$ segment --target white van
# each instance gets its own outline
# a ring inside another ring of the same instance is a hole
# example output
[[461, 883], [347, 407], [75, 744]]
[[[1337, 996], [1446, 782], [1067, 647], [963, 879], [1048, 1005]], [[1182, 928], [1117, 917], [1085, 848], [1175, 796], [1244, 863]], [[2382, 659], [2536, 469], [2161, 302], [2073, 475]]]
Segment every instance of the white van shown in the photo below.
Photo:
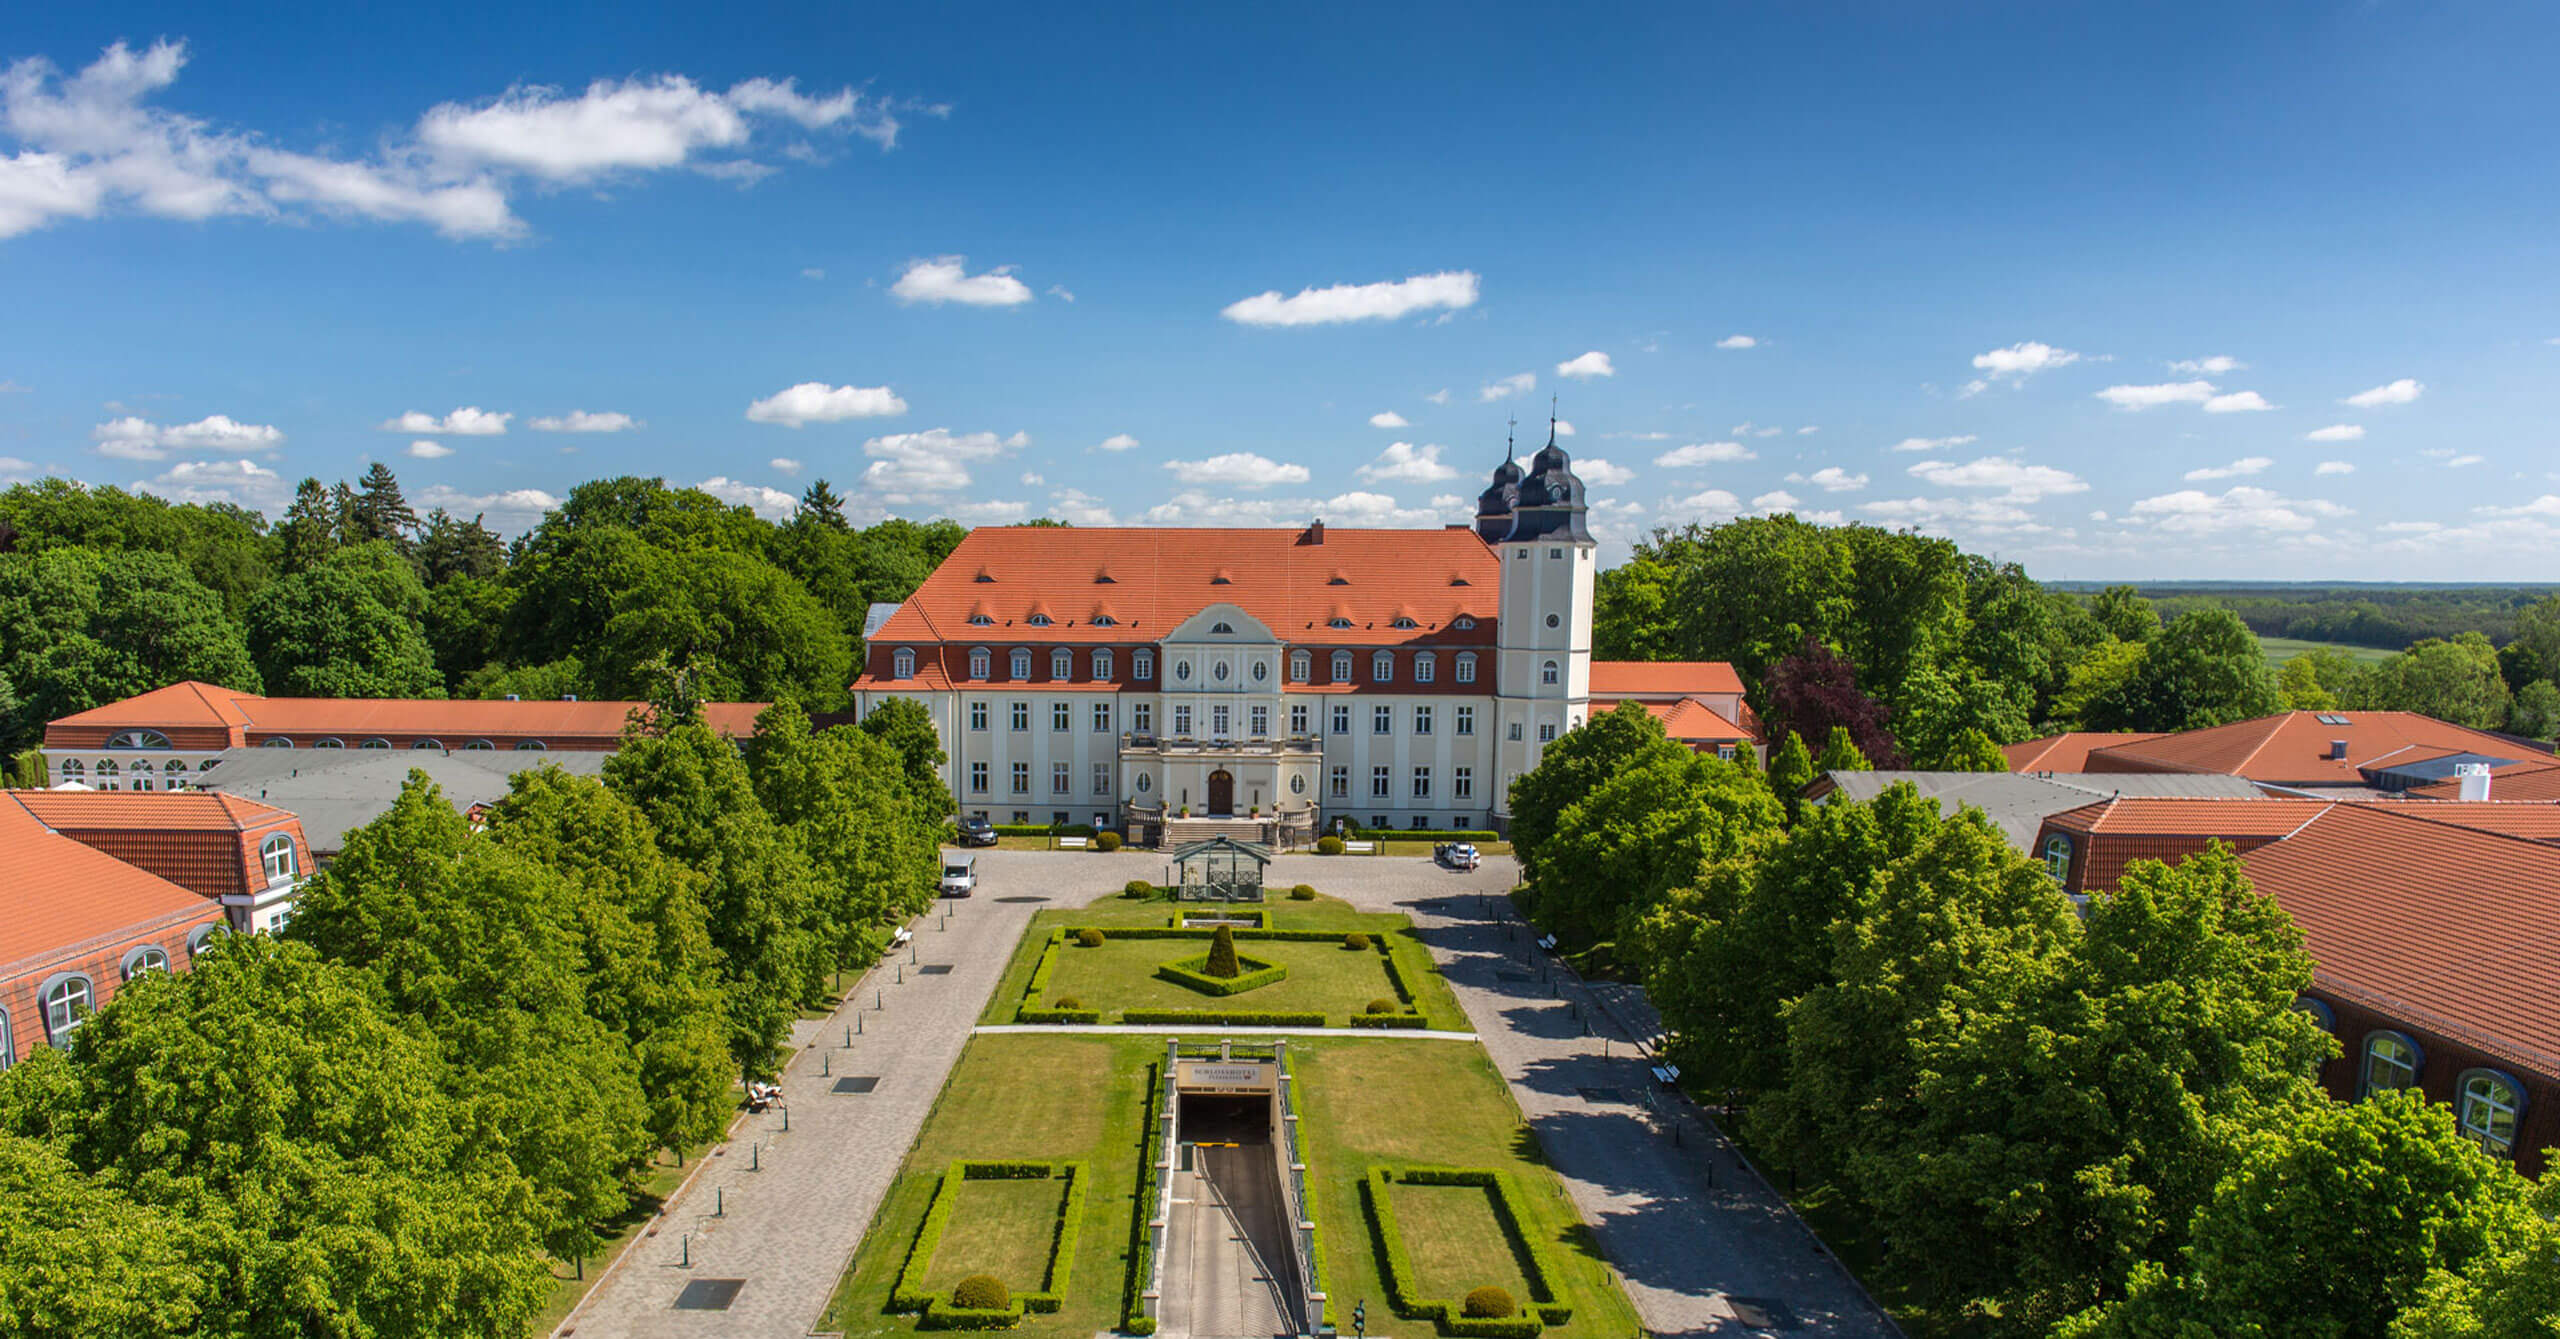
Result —
[[976, 856], [963, 854], [945, 854], [939, 886], [940, 895], [947, 897], [969, 897], [977, 884]]

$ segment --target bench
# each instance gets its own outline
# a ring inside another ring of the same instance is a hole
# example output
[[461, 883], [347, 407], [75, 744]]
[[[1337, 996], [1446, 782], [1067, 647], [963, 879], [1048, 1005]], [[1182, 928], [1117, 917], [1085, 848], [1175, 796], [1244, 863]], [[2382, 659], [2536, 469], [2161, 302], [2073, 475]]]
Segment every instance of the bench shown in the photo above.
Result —
[[1373, 841], [1350, 841], [1346, 840], [1343, 849], [1346, 854], [1371, 854], [1375, 852], [1378, 844]]
[[1091, 839], [1083, 837], [1060, 837], [1055, 839], [1058, 849], [1084, 849], [1088, 847]]
[[1551, 952], [1556, 950], [1559, 942], [1555, 934], [1549, 933], [1540, 936], [1536, 941], [1538, 948]]
[[894, 929], [890, 943], [890, 948], [905, 947], [913, 940], [913, 931], [905, 926], [901, 926]]
[[1651, 1071], [1657, 1083], [1666, 1088], [1677, 1088], [1681, 1072], [1678, 1066], [1669, 1064], [1651, 1066]]

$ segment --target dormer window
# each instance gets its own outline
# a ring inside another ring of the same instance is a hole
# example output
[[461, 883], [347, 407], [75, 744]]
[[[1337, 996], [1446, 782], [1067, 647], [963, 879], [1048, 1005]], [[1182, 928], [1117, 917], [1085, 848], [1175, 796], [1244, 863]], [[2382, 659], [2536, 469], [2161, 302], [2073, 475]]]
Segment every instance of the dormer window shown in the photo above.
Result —
[[1310, 678], [1312, 670], [1312, 659], [1310, 651], [1298, 650], [1291, 653], [1289, 661], [1289, 677], [1292, 681], [1305, 682]]
[[1110, 627], [1117, 626], [1117, 620], [1112, 615], [1105, 613], [1097, 613], [1088, 621], [1092, 626], [1101, 627]]
[[1347, 586], [1351, 584], [1346, 575], [1336, 571], [1329, 579], [1327, 584], [1333, 586]]
[[1030, 626], [1039, 627], [1045, 627], [1052, 626], [1053, 619], [1045, 613], [1034, 613], [1028, 617], [1026, 621]]
[[1112, 678], [1113, 664], [1113, 652], [1107, 648], [1097, 648], [1091, 654], [1092, 676], [1095, 681], [1108, 681]]
[[968, 668], [969, 678], [976, 680], [984, 680], [990, 677], [991, 669], [991, 654], [988, 648], [981, 647], [970, 650]]
[[1050, 678], [1054, 681], [1063, 681], [1071, 678], [1072, 668], [1072, 654], [1068, 649], [1060, 648], [1052, 651], [1050, 665]]
[[1331, 658], [1331, 680], [1337, 683], [1348, 683], [1352, 678], [1353, 657], [1350, 651], [1336, 651]]
[[1028, 680], [1031, 675], [1031, 653], [1026, 649], [1014, 649], [1010, 655], [1010, 677], [1015, 680]]
[[1394, 658], [1393, 653], [1381, 650], [1372, 655], [1372, 681], [1379, 683], [1391, 682], [1394, 676]]
[[1350, 629], [1354, 624], [1346, 617], [1337, 615], [1328, 621], [1327, 626], [1334, 629]]
[[994, 621], [990, 615], [982, 612], [971, 614], [966, 622], [973, 626], [992, 626]]
[[1210, 631], [1212, 635], [1232, 635], [1235, 631], [1232, 625], [1223, 621], [1212, 624]]
[[1453, 629], [1460, 631], [1472, 630], [1476, 625], [1476, 620], [1469, 616], [1461, 615], [1454, 620], [1452, 624]]
[[901, 680], [914, 678], [916, 669], [916, 654], [912, 648], [899, 648], [893, 653], [892, 670], [892, 677]]
[[1153, 649], [1141, 647], [1133, 651], [1132, 660], [1132, 677], [1137, 680], [1152, 680], [1154, 676], [1155, 656]]
[[981, 568], [976, 573], [973, 579], [976, 583], [987, 584], [994, 584], [995, 578], [986, 569]]
[[1220, 570], [1212, 576], [1210, 584], [1217, 585], [1228, 585], [1233, 583], [1228, 572], [1224, 570]]
[[1454, 674], [1456, 682], [1463, 684], [1474, 682], [1476, 677], [1476, 655], [1472, 652], [1461, 652], [1456, 656]]
[[1399, 616], [1391, 621], [1391, 628], [1408, 630], [1418, 627], [1417, 621], [1409, 616]]
[[1428, 683], [1433, 681], [1435, 676], [1436, 657], [1434, 653], [1427, 651], [1416, 653], [1414, 661], [1414, 678], [1416, 683]]

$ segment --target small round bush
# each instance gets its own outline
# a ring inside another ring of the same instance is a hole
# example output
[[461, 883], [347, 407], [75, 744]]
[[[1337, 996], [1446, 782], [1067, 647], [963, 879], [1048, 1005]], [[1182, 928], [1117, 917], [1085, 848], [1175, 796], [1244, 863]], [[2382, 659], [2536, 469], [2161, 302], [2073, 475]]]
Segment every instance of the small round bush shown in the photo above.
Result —
[[[954, 1306], [966, 1309], [1001, 1310], [1010, 1308], [1010, 1294], [1004, 1283], [989, 1274], [975, 1274], [965, 1278], [956, 1285], [952, 1294]], [[1470, 1308], [1474, 1305], [1475, 1294], [1470, 1294], [1468, 1301]], [[1499, 1293], [1499, 1289], [1479, 1289], [1479, 1293], [1489, 1291]], [[1507, 1308], [1508, 1299], [1506, 1294], [1503, 1300]]]
[[1483, 1286], [1471, 1290], [1464, 1299], [1463, 1316], [1470, 1319], [1507, 1319], [1514, 1315], [1517, 1309], [1512, 1297], [1505, 1289], [1497, 1286]]
[[1365, 1012], [1371, 1015], [1383, 1015], [1403, 1012], [1403, 1006], [1391, 998], [1382, 997], [1371, 1000], [1365, 1007]]
[[1103, 852], [1111, 852], [1119, 850], [1123, 844], [1123, 837], [1117, 832], [1106, 831], [1096, 834], [1090, 848]]
[[1053, 1010], [1083, 1010], [1085, 1006], [1080, 998], [1070, 995], [1058, 997], [1050, 1006]]
[[1370, 950], [1373, 946], [1373, 942], [1367, 933], [1354, 931], [1346, 934], [1343, 943], [1344, 948], [1348, 950]]
[[1341, 855], [1344, 850], [1344, 840], [1337, 836], [1327, 835], [1320, 838], [1316, 844], [1316, 850], [1319, 855]]
[[1312, 886], [1307, 884], [1298, 884], [1291, 888], [1289, 896], [1292, 900], [1305, 901], [1310, 901], [1315, 899], [1317, 895], [1316, 889]]
[[1154, 886], [1144, 880], [1131, 880], [1124, 886], [1123, 897], [1131, 899], [1143, 899], [1153, 896]]
[[1084, 928], [1077, 932], [1077, 942], [1082, 946], [1088, 948], [1097, 948], [1104, 945], [1107, 936], [1098, 928]]

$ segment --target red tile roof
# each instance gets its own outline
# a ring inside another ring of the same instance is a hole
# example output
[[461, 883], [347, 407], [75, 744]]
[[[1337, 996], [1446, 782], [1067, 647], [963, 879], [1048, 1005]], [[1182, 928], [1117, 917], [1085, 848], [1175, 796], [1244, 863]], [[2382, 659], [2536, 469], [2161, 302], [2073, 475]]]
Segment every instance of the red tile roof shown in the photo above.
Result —
[[1590, 666], [1590, 692], [1596, 696], [1605, 695], [1621, 698], [1666, 696], [1673, 697], [1700, 694], [1741, 694], [1745, 687], [1732, 665], [1726, 662], [1650, 662], [1593, 660]]
[[2407, 817], [2546, 843], [2560, 844], [2560, 804], [2526, 800], [2504, 801], [2495, 799], [2482, 802], [2420, 802], [2403, 805]]
[[2189, 835], [2210, 838], [2283, 837], [2308, 822], [2333, 801], [2311, 799], [2247, 798], [2113, 797], [2047, 817], [2046, 825], [2090, 834]]
[[[1675, 741], [1690, 744], [1743, 742], [1756, 740], [1755, 734], [1693, 697], [1669, 702], [1638, 701], [1638, 705], [1663, 725], [1667, 736]], [[1595, 716], [1622, 705], [1617, 701], [1594, 699], [1589, 706]]]
[[2000, 746], [2011, 772], [2022, 774], [2032, 772], [2085, 772], [2089, 750], [2161, 738], [2159, 734], [2118, 732], [2068, 732]]
[[2243, 854], [2242, 861], [2257, 887], [2275, 897], [2304, 929], [2322, 987], [2539, 1073], [2560, 1076], [2560, 931], [2560, 852], [2549, 845], [2428, 821], [2431, 804], [2332, 804], [2294, 836]]
[[218, 916], [220, 909], [197, 894], [53, 831], [26, 806], [19, 792], [0, 792], [0, 867], [0, 944], [0, 967], [23, 963], [149, 924]]
[[[2492, 769], [2490, 794], [2492, 802], [2507, 801], [2546, 803], [2560, 802], [2560, 763], [2525, 762]], [[2412, 799], [2455, 801], [2460, 799], [2460, 778], [2410, 788], [2406, 794]]]
[[201, 791], [154, 792], [43, 790], [12, 792], [12, 797], [48, 826], [56, 829], [241, 832], [262, 830], [294, 821], [294, 814], [261, 802], [233, 795]]
[[[147, 728], [168, 732], [179, 748], [238, 747], [281, 736], [303, 745], [316, 738], [337, 738], [352, 746], [367, 738], [391, 739], [402, 743], [426, 737], [454, 749], [476, 739], [539, 740], [553, 747], [612, 748], [634, 710], [647, 713], [649, 704], [623, 701], [415, 699], [266, 698], [191, 680], [55, 720], [47, 728], [48, 748], [97, 748], [114, 731]], [[704, 708], [706, 719], [723, 734], [749, 735], [763, 703], [709, 703]], [[200, 731], [224, 731], [221, 743], [193, 738]]]
[[208, 898], [255, 894], [268, 886], [259, 847], [274, 834], [286, 834], [295, 844], [298, 865], [307, 872], [312, 856], [299, 818], [287, 810], [232, 794], [208, 792], [20, 791], [10, 793], [27, 811], [61, 835]]
[[[2242, 776], [2264, 784], [2307, 786], [2362, 785], [2362, 769], [2468, 752], [2511, 758], [2519, 751], [2511, 740], [2413, 713], [2376, 711], [2328, 713], [2294, 712], [2089, 750], [2086, 770], [2096, 772], [2155, 771], [2217, 773]], [[2344, 758], [2330, 758], [2332, 740], [2346, 742]], [[2343, 720], [2341, 724], [2318, 719], [2324, 715]]]
[[[1469, 529], [1325, 529], [1318, 540], [1309, 530], [1126, 527], [989, 527], [974, 529], [872, 638], [872, 645], [952, 643], [997, 638], [1053, 644], [1151, 643], [1212, 603], [1232, 603], [1293, 644], [1393, 645], [1416, 642], [1490, 645], [1499, 599], [1500, 557]], [[1450, 625], [1462, 616], [1476, 623], [1467, 633], [1454, 632]], [[1036, 613], [1053, 620], [1045, 627], [1027, 622]], [[1393, 628], [1398, 617], [1414, 620], [1414, 628]], [[992, 621], [973, 627], [973, 614]]]
[[116, 728], [159, 728], [173, 725], [182, 726], [238, 727], [247, 723], [247, 717], [238, 709], [238, 699], [254, 696], [200, 681], [182, 681], [59, 719], [56, 724], [106, 726]]

